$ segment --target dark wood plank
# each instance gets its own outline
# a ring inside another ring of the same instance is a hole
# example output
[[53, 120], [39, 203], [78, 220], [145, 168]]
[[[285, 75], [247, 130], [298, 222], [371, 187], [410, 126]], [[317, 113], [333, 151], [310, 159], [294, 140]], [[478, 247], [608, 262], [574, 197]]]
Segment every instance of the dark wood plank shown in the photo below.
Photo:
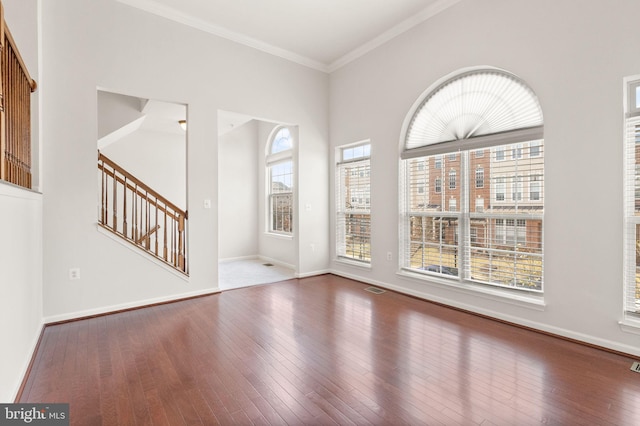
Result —
[[364, 291], [365, 284], [329, 275], [228, 291], [220, 294], [46, 327], [19, 402], [70, 402], [71, 424], [134, 425], [210, 425], [249, 424], [264, 425], [467, 424], [486, 425], [543, 424], [557, 425], [576, 424], [622, 425], [640, 424], [640, 375], [629, 370], [632, 359], [430, 303], [392, 292], [376, 295]]

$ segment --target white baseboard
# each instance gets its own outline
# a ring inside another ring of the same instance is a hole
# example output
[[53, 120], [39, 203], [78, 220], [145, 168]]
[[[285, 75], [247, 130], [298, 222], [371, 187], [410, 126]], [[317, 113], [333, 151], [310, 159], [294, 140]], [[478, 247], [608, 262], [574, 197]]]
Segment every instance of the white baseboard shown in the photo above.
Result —
[[259, 256], [257, 255], [248, 255], [250, 256], [246, 256], [227, 258], [219, 259], [219, 263], [223, 263], [236, 261], [249, 260], [254, 260], [259, 258]]
[[330, 273], [357, 281], [394, 291], [428, 301], [437, 303], [503, 321], [513, 324], [588, 344], [635, 356], [640, 356], [640, 347], [628, 345], [561, 328], [508, 315], [498, 311], [480, 308], [476, 306], [470, 305], [454, 300], [435, 296], [401, 287], [396, 285], [346, 273], [341, 271], [332, 270]]
[[314, 276], [322, 275], [330, 273], [333, 273], [329, 270], [327, 269], [325, 270], [321, 270], [304, 273], [298, 274], [300, 273], [295, 273], [296, 278], [306, 278]]
[[220, 292], [220, 288], [216, 287], [207, 289], [161, 297], [121, 304], [102, 307], [98, 308], [51, 316], [43, 318], [44, 324], [50, 324], [59, 322], [112, 313], [124, 310], [138, 308], [161, 303], [172, 302], [194, 297], [216, 294]]
[[29, 370], [30, 365], [32, 360], [36, 354], [36, 350], [40, 341], [40, 337], [42, 336], [45, 325], [45, 323], [41, 322], [38, 328], [37, 332], [32, 340], [29, 351], [28, 352], [29, 356], [25, 357], [25, 361], [20, 371], [18, 383], [15, 385], [11, 401], [6, 402], [14, 402], [16, 399], [23, 383]]

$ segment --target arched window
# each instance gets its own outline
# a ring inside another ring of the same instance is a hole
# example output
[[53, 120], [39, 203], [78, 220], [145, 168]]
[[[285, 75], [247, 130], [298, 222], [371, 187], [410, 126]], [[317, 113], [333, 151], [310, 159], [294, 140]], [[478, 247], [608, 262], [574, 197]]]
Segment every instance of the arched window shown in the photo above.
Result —
[[291, 150], [293, 147], [293, 143], [290, 130], [285, 127], [283, 127], [278, 130], [273, 139], [270, 150], [270, 154], [276, 154], [285, 151]]
[[289, 235], [293, 233], [293, 212], [294, 176], [293, 153], [293, 140], [290, 129], [286, 127], [278, 127], [274, 131], [267, 149], [268, 154], [266, 158], [268, 189], [268, 232]]
[[[402, 170], [401, 183], [404, 196], [401, 209], [403, 227], [400, 244], [401, 266], [405, 271], [438, 276], [464, 284], [480, 284], [540, 292], [543, 288], [543, 247], [542, 243], [544, 158], [543, 151], [543, 116], [537, 97], [525, 83], [512, 74], [494, 67], [462, 71], [437, 83], [420, 98], [408, 115], [403, 131]], [[411, 198], [416, 194], [412, 187], [415, 181], [412, 164], [417, 161], [429, 165], [428, 179], [450, 183], [431, 193], [427, 202], [417, 203]], [[529, 188], [531, 196], [523, 196], [523, 187]]]

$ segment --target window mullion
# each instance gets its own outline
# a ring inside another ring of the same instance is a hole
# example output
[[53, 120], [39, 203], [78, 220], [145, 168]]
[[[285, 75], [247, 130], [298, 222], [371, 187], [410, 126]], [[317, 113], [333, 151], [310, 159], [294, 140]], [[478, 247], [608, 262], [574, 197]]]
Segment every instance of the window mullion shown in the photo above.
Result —
[[461, 184], [460, 197], [460, 216], [458, 248], [459, 254], [459, 277], [462, 279], [468, 279], [469, 275], [468, 271], [470, 270], [468, 263], [470, 258], [470, 218], [469, 214], [470, 210], [469, 190], [471, 183], [470, 181], [471, 177], [475, 180], [475, 175], [469, 169], [469, 151], [464, 151], [460, 153], [460, 160], [461, 164], [460, 171], [460, 180]]

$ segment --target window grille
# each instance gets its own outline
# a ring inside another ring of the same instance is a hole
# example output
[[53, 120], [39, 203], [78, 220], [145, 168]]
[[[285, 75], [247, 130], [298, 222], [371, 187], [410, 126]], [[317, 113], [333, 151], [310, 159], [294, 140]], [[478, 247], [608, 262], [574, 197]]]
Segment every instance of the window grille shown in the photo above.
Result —
[[628, 105], [626, 109], [625, 130], [624, 142], [625, 146], [624, 209], [625, 213], [624, 246], [624, 309], [626, 316], [640, 317], [640, 105], [638, 93], [638, 87], [640, 87], [640, 80], [630, 82], [627, 86]]
[[[337, 212], [336, 225], [336, 249], [337, 257], [369, 264], [371, 260], [371, 222], [370, 199], [371, 195], [370, 186], [370, 143], [353, 146], [338, 149], [338, 160], [336, 168], [336, 208]], [[426, 182], [421, 182], [416, 187], [416, 192], [424, 194]], [[416, 164], [416, 170], [419, 174], [420, 167], [424, 171], [424, 164]]]

